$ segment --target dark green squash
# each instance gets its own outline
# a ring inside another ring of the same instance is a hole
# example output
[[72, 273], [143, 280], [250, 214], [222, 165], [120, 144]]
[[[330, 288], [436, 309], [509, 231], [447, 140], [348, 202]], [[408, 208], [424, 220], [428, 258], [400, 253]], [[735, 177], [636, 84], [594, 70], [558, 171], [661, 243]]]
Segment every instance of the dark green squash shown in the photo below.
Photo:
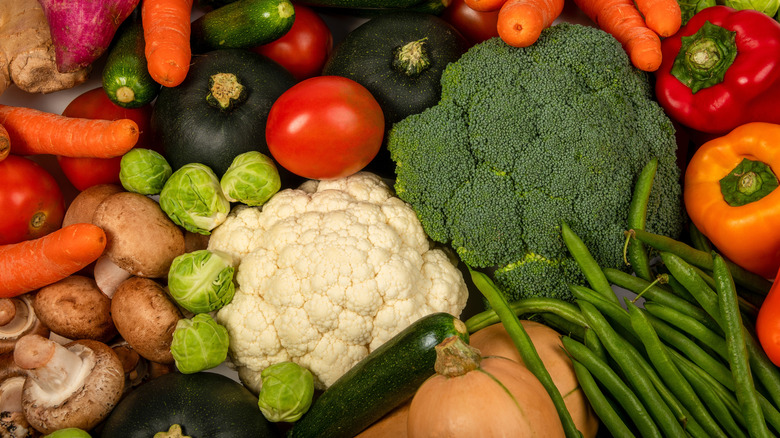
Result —
[[[193, 57], [193, 63], [184, 82], [173, 88], [162, 87], [154, 106], [151, 122], [152, 135], [175, 171], [186, 163], [197, 162], [207, 165], [219, 176], [223, 174], [235, 156], [254, 149], [270, 156], [265, 137], [265, 126], [268, 113], [274, 101], [296, 82], [293, 76], [281, 66], [268, 58], [245, 49], [221, 49]], [[222, 84], [228, 92], [238, 91], [237, 82], [244, 88], [232, 95], [224, 93], [224, 100], [211, 91], [215, 84]]]
[[[393, 124], [412, 114], [421, 112], [439, 102], [441, 95], [440, 77], [443, 71], [449, 63], [457, 60], [470, 47], [464, 37], [448, 23], [437, 16], [419, 12], [401, 11], [381, 15], [371, 19], [354, 29], [333, 50], [323, 70], [324, 75], [344, 76], [354, 80], [367, 88], [377, 100], [384, 112], [387, 131]], [[394, 166], [385, 147], [383, 147], [367, 169], [392, 178]]]
[[103, 425], [101, 434], [102, 438], [151, 438], [158, 432], [168, 432], [172, 425], [179, 424], [184, 435], [194, 438], [256, 438], [277, 437], [281, 434], [262, 414], [257, 405], [257, 397], [239, 383], [223, 375], [207, 372], [190, 374], [172, 373], [163, 375], [148, 382], [133, 390], [116, 406]]

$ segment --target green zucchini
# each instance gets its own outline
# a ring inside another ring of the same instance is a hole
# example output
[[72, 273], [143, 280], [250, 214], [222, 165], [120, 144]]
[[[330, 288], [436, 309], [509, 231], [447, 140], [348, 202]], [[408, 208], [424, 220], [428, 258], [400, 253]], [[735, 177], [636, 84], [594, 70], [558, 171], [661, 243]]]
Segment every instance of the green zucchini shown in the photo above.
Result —
[[137, 108], [151, 103], [157, 95], [160, 89], [160, 84], [153, 80], [148, 72], [146, 59], [144, 53], [145, 43], [141, 21], [128, 19], [121, 27], [107, 56], [105, 65], [102, 74], [102, 86], [111, 101], [117, 105], [126, 108]]
[[290, 0], [237, 0], [206, 13], [191, 23], [191, 45], [193, 53], [201, 53], [217, 49], [232, 48], [248, 49], [274, 41], [287, 33], [292, 26], [295, 16], [294, 7]]
[[413, 395], [424, 381], [435, 374], [434, 365], [436, 358], [435, 346], [450, 336], [458, 336], [468, 342], [468, 332], [464, 323], [448, 313], [434, 313], [421, 318], [369, 354], [323, 392], [314, 402], [307, 413], [293, 425], [287, 437], [294, 438], [339, 438], [355, 436]]

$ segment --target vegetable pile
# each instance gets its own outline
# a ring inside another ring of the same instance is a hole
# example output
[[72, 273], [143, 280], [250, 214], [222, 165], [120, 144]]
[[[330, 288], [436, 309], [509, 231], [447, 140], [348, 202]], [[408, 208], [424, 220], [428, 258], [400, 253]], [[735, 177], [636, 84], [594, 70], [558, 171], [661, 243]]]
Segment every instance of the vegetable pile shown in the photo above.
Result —
[[780, 265], [780, 239], [777, 229], [780, 61], [780, 0], [476, 0], [13, 0], [0, 4], [0, 353], [0, 437], [211, 437], [554, 437], [639, 436], [750, 437], [780, 435], [780, 353], [776, 275]]

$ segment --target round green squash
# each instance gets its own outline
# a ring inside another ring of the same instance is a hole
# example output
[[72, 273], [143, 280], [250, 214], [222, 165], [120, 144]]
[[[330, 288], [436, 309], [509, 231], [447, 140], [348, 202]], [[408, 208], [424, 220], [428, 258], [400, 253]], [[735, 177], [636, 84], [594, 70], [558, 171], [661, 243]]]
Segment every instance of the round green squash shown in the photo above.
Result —
[[156, 433], [169, 431], [173, 425], [180, 425], [183, 435], [193, 438], [262, 438], [279, 437], [280, 433], [261, 413], [255, 396], [241, 384], [223, 375], [209, 372], [200, 372], [195, 374], [172, 373], [160, 376], [131, 391], [114, 409], [104, 424], [100, 436], [104, 438], [152, 438]]
[[195, 56], [185, 80], [177, 87], [162, 87], [154, 105], [151, 121], [153, 137], [174, 170], [188, 163], [196, 162], [208, 165], [219, 177], [223, 174], [236, 156], [242, 153], [255, 150], [270, 156], [265, 137], [265, 128], [267, 116], [274, 101], [296, 82], [293, 76], [280, 65], [266, 57], [245, 49], [222, 49]]
[[[440, 77], [449, 63], [457, 60], [469, 47], [468, 42], [455, 28], [439, 17], [421, 12], [399, 11], [378, 16], [367, 21], [346, 35], [345, 39], [334, 48], [323, 69], [323, 75], [343, 76], [354, 80], [367, 88], [377, 100], [384, 112], [386, 130], [390, 129], [394, 123], [412, 114], [416, 114], [438, 103], [441, 96]], [[387, 176], [381, 169], [391, 162], [387, 151], [384, 146], [369, 168]]]

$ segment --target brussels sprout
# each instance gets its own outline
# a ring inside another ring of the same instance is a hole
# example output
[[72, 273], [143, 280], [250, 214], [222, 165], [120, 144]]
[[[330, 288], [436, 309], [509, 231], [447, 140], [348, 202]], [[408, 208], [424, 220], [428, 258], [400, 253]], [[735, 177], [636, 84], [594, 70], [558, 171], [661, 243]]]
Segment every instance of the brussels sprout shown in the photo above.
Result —
[[171, 346], [171, 351], [177, 368], [181, 373], [190, 374], [216, 367], [225, 361], [228, 352], [229, 340], [227, 329], [218, 323], [208, 313], [200, 313], [190, 319], [184, 318], [179, 320], [174, 331]]
[[739, 10], [744, 10], [746, 9], [758, 11], [770, 16], [774, 16], [780, 7], [780, 0], [724, 0], [721, 4]]
[[77, 428], [65, 428], [53, 432], [49, 434], [43, 436], [43, 438], [91, 438], [91, 435], [87, 432], [81, 429]]
[[270, 422], [294, 422], [301, 418], [311, 406], [314, 390], [313, 376], [309, 370], [293, 362], [281, 362], [265, 368], [261, 373], [262, 385], [258, 395], [258, 405], [263, 414]]
[[206, 235], [210, 234], [212, 229], [224, 222], [230, 210], [230, 202], [224, 197], [217, 175], [208, 167], [199, 163], [189, 163], [176, 170], [166, 182], [160, 194], [159, 204], [165, 213], [177, 224], [192, 232]]
[[240, 202], [247, 205], [254, 206], [262, 205], [276, 193], [281, 187], [281, 181], [279, 173], [275, 164], [271, 158], [257, 151], [250, 151], [236, 156], [232, 163], [223, 175], [220, 182], [223, 191], [227, 199], [232, 202]]
[[171, 264], [168, 275], [168, 292], [180, 306], [194, 313], [205, 313], [219, 309], [231, 301], [235, 293], [235, 286], [233, 280], [235, 270], [232, 257], [225, 252], [202, 249], [182, 254], [174, 258]]
[[121, 157], [120, 164], [119, 178], [122, 185], [128, 191], [146, 195], [152, 195], [159, 194], [165, 183], [172, 173], [172, 168], [163, 156], [154, 150], [139, 148], [134, 148]]

